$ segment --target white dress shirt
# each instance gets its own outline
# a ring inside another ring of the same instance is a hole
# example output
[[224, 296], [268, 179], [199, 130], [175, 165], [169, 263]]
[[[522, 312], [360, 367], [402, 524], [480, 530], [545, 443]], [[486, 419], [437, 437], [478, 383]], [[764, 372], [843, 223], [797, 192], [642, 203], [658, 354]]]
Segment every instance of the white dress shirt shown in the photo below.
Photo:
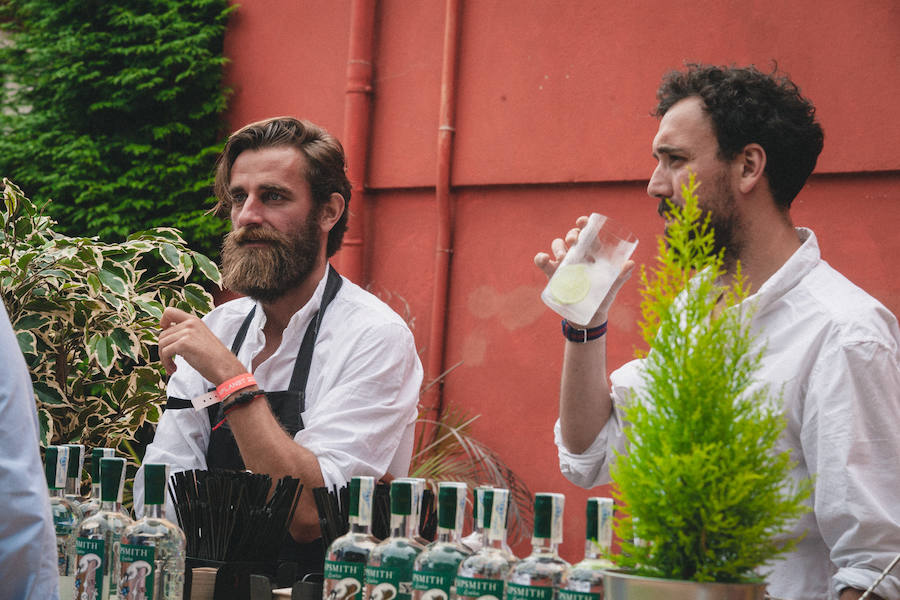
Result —
[[[305, 427], [294, 436], [295, 441], [316, 455], [326, 487], [343, 486], [354, 476], [407, 476], [410, 463], [422, 370], [412, 334], [404, 321], [387, 305], [345, 278], [337, 295], [326, 308], [314, 349], [306, 391], [305, 411], [300, 414]], [[208, 411], [189, 408], [165, 411], [158, 424], [153, 442], [147, 448], [143, 462], [168, 463], [173, 470], [206, 469], [206, 452], [210, 435]], [[310, 300], [289, 321], [277, 351], [252, 371], [260, 389], [272, 391], [287, 390], [302, 339], [322, 297], [327, 277], [323, 277]], [[240, 298], [220, 305], [202, 319], [229, 349], [239, 328], [256, 302], [249, 298]], [[175, 358], [177, 369], [168, 382], [167, 395], [189, 400], [214, 387], [180, 357]], [[252, 360], [264, 346], [265, 313], [259, 305], [237, 357], [251, 373]], [[143, 507], [143, 477], [135, 476], [135, 506], [140, 515]], [[167, 499], [167, 516], [174, 521], [171, 501]]]
[[39, 427], [31, 379], [4, 306], [0, 301], [0, 413], [0, 526], [0, 600], [48, 600], [58, 598], [58, 581], [56, 541], [44, 471], [39, 454]]
[[[805, 536], [794, 550], [763, 570], [771, 596], [791, 600], [835, 598], [845, 586], [866, 590], [900, 550], [900, 334], [896, 318], [887, 309], [822, 260], [814, 233], [799, 227], [802, 247], [747, 301], [757, 304], [752, 326], [757, 348], [764, 344], [766, 349], [757, 377], [759, 385], [768, 384], [775, 395], [781, 390], [787, 426], [775, 450], [789, 450], [796, 465], [790, 475], [798, 480], [814, 477], [815, 489], [807, 504], [813, 509], [796, 523], [789, 537]], [[572, 454], [562, 444], [559, 420], [554, 427], [561, 471], [572, 482], [585, 488], [609, 482], [609, 460], [624, 449], [621, 406], [631, 389], [641, 387], [641, 360], [631, 361], [611, 374], [610, 380], [614, 409], [609, 422], [583, 454]], [[900, 577], [895, 572], [880, 584], [874, 592], [885, 598], [900, 598]]]

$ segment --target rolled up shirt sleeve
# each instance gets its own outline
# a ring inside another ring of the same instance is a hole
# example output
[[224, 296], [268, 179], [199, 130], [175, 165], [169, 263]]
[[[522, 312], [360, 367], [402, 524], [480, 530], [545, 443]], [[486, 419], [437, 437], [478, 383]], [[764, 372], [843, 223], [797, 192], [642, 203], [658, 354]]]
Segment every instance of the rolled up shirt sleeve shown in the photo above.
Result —
[[639, 370], [643, 361], [633, 360], [611, 374], [610, 380], [613, 409], [609, 419], [591, 444], [583, 453], [577, 454], [570, 452], [565, 446], [562, 440], [560, 423], [558, 419], [554, 426], [554, 441], [557, 447], [561, 473], [572, 483], [586, 489], [607, 483], [611, 480], [609, 469], [615, 460], [616, 452], [622, 453], [625, 447], [624, 422], [622, 408], [634, 389], [640, 385]]

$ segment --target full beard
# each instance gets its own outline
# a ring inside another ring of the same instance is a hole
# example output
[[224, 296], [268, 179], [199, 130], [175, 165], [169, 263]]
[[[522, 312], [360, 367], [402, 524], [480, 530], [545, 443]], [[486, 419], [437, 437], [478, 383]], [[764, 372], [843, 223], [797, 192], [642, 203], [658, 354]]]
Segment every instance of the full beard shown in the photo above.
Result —
[[[262, 302], [274, 301], [304, 281], [315, 268], [320, 249], [320, 232], [317, 211], [313, 210], [302, 225], [302, 229], [293, 236], [286, 235], [272, 228], [255, 226], [242, 228], [229, 232], [224, 239], [222, 255], [222, 275], [224, 287]], [[265, 246], [245, 246], [250, 242], [265, 242]]]
[[[708, 215], [709, 225], [713, 231], [713, 247], [710, 254], [714, 255], [722, 253], [726, 269], [732, 268], [740, 255], [743, 245], [738, 235], [739, 223], [734, 195], [729, 189], [726, 174], [721, 174], [716, 177], [711, 195], [703, 197], [699, 192], [701, 213], [699, 223], [703, 223]], [[667, 199], [662, 199], [658, 206], [658, 213], [664, 218], [668, 218], [669, 207]]]

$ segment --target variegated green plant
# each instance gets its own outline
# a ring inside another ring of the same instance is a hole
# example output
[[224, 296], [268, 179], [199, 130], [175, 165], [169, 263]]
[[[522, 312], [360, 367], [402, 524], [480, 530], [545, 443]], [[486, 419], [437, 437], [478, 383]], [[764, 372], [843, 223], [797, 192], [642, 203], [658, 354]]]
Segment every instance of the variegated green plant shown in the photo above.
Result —
[[205, 256], [190, 250], [177, 229], [161, 228], [136, 233], [119, 243], [107, 243], [94, 238], [64, 236], [53, 231], [54, 223], [12, 183], [3, 178], [3, 212], [0, 216], [0, 295], [7, 308], [33, 380], [43, 444], [73, 442], [94, 446], [128, 446], [143, 422], [157, 422], [164, 397], [163, 371], [156, 354], [159, 319], [166, 305], [203, 315], [212, 308], [212, 297], [199, 283], [187, 282], [191, 276], [219, 285], [220, 275], [216, 265]]

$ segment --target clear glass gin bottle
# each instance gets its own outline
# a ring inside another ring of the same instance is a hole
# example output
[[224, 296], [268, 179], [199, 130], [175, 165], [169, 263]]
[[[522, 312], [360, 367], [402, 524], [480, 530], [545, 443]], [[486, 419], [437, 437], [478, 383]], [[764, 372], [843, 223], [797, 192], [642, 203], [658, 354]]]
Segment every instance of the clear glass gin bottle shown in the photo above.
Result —
[[562, 541], [564, 498], [563, 494], [549, 493], [540, 493], [535, 495], [534, 512], [534, 532], [532, 540], [532, 553], [514, 566], [507, 580], [505, 595], [506, 600], [554, 600], [557, 590], [563, 582], [565, 574], [570, 565], [558, 555], [558, 546]]
[[496, 599], [503, 598], [505, 581], [517, 559], [510, 550], [506, 542], [508, 507], [509, 509], [509, 493], [507, 489], [497, 488], [485, 488], [478, 512], [484, 534], [481, 548], [474, 554], [466, 558], [459, 566], [456, 579], [456, 596], [461, 600], [477, 600], [489, 597]]
[[371, 551], [379, 542], [371, 533], [373, 499], [375, 487], [374, 477], [358, 476], [351, 479], [349, 487], [349, 529], [348, 533], [334, 540], [327, 550], [324, 568], [323, 600], [363, 600], [365, 575], [365, 569]]
[[612, 540], [612, 524], [614, 508], [613, 499], [604, 497], [592, 497], [587, 500], [586, 514], [587, 518], [585, 552], [584, 559], [570, 568], [567, 573], [564, 585], [558, 592], [558, 600], [602, 600], [604, 592], [603, 587], [603, 572], [614, 566], [608, 558]]
[[55, 529], [57, 542], [57, 557], [61, 596], [65, 598], [71, 598], [69, 591], [72, 586], [74, 565], [69, 562], [70, 556], [73, 552], [75, 540], [74, 534], [83, 516], [79, 507], [66, 498], [64, 494], [67, 475], [70, 448], [63, 446], [50, 446], [46, 449], [45, 458], [45, 475], [49, 490], [51, 511]]
[[121, 536], [126, 527], [132, 524], [132, 520], [121, 513], [121, 501], [125, 478], [125, 460], [121, 458], [102, 458], [101, 463], [101, 484], [102, 504], [99, 512], [81, 522], [75, 533], [75, 544], [74, 553], [70, 555], [74, 568], [74, 597], [78, 600], [106, 600], [117, 597], [116, 590], [116, 574], [111, 572], [114, 557], [118, 555]]
[[465, 483], [449, 482], [441, 482], [438, 486], [438, 524], [436, 540], [425, 548], [415, 560], [412, 578], [413, 600], [445, 600], [456, 594], [453, 590], [456, 575], [459, 564], [472, 552], [461, 543], [461, 538], [467, 498], [467, 487]]
[[115, 456], [115, 450], [112, 448], [94, 448], [91, 453], [90, 469], [92, 489], [90, 498], [85, 502], [81, 506], [85, 518], [96, 514], [100, 509], [101, 504], [100, 465], [101, 459], [105, 457], [111, 458]]
[[118, 553], [114, 557], [112, 572], [117, 579], [111, 583], [117, 584], [118, 596], [120, 600], [135, 598], [150, 600], [182, 600], [184, 586], [186, 543], [185, 535], [178, 526], [165, 518], [164, 513], [166, 484], [168, 480], [168, 466], [163, 464], [144, 463], [145, 509], [143, 517], [125, 528], [122, 534]]
[[393, 480], [390, 489], [391, 513], [391, 532], [388, 538], [376, 545], [370, 553], [365, 572], [366, 600], [411, 600], [412, 575], [415, 559], [424, 548], [414, 538], [417, 527], [413, 517], [414, 482], [406, 480]]

